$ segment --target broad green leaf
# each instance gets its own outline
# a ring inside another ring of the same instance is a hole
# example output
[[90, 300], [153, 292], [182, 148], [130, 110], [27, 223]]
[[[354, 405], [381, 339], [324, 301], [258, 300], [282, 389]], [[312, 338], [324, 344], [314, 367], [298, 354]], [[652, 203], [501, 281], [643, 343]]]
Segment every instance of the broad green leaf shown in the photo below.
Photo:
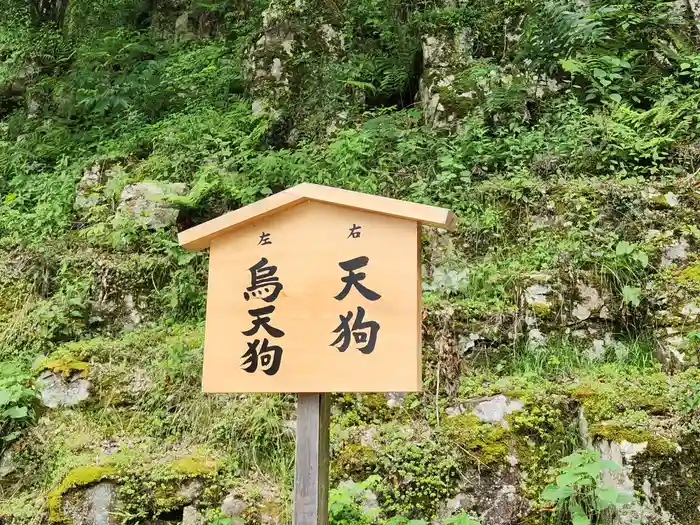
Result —
[[581, 474], [575, 471], [571, 472], [566, 472], [556, 477], [556, 482], [559, 487], [564, 487], [572, 485], [577, 483], [581, 478]]
[[580, 70], [579, 66], [579, 62], [578, 62], [574, 60], [562, 60], [560, 63], [562, 67], [566, 72], [571, 73], [575, 73]]
[[634, 246], [628, 242], [623, 240], [618, 242], [616, 246], [616, 256], [623, 256], [631, 254], [634, 250]]
[[28, 413], [27, 407], [12, 407], [3, 412], [6, 416], [12, 419], [19, 419], [27, 417]]
[[617, 502], [618, 496], [618, 490], [614, 487], [602, 488], [604, 487], [596, 488], [595, 493], [597, 500], [597, 508], [601, 510], [605, 509], [613, 505]]
[[446, 519], [443, 523], [443, 525], [481, 525], [480, 522], [471, 517], [470, 515], [463, 511], [462, 513], [451, 517]]
[[633, 253], [633, 258], [641, 264], [644, 269], [648, 266], [649, 260], [648, 256], [645, 252], [637, 250]]
[[542, 493], [541, 498], [546, 501], [554, 502], [567, 499], [569, 497], [573, 494], [573, 490], [569, 487], [558, 487], [555, 485], [548, 485]]
[[619, 505], [624, 505], [633, 502], [635, 498], [632, 494], [625, 492], [618, 492], [617, 497], [617, 501], [615, 502]]
[[608, 469], [613, 471], [618, 472], [621, 470], [621, 466], [616, 462], [611, 460], [601, 460], [599, 463], [600, 469]]
[[10, 433], [7, 435], [1, 437], [2, 441], [6, 442], [10, 442], [20, 436], [20, 431], [15, 431]]
[[581, 453], [574, 453], [562, 459], [561, 461], [571, 466], [575, 467], [580, 465], [583, 463], [584, 457]]
[[11, 399], [11, 393], [6, 389], [0, 389], [0, 407], [1, 407], [7, 404]]
[[619, 103], [621, 102], [622, 98], [619, 94], [613, 93], [615, 94], [611, 94], [610, 97], [614, 102]]
[[586, 465], [584, 465], [577, 470], [593, 478], [596, 478], [603, 468], [600, 461]]
[[572, 520], [572, 525], [590, 525], [590, 520], [586, 514], [584, 513], [576, 513], [572, 512], [571, 516]]
[[637, 287], [624, 286], [622, 291], [623, 297], [623, 301], [627, 304], [629, 304], [635, 307], [639, 306], [640, 302], [641, 288]]

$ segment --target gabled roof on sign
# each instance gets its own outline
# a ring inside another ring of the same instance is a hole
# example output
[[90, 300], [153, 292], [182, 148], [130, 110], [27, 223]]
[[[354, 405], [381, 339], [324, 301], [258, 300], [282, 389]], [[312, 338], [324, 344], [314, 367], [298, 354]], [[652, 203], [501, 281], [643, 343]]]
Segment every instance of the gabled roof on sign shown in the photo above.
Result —
[[232, 211], [180, 233], [178, 237], [180, 245], [191, 252], [209, 248], [212, 239], [229, 233], [251, 222], [285, 210], [307, 201], [316, 201], [376, 213], [401, 219], [411, 220], [427, 225], [453, 230], [456, 224], [456, 217], [451, 211], [442, 208], [367, 194], [308, 183], [303, 183], [236, 210]]

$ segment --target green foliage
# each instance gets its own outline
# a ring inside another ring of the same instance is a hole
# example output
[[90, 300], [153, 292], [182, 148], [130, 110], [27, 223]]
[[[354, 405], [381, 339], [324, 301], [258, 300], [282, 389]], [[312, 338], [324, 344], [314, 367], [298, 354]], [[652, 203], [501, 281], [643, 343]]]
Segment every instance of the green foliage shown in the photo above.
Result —
[[[462, 472], [492, 474], [515, 452], [523, 474], [521, 490], [534, 501], [546, 482], [547, 468], [575, 446], [575, 409], [582, 407], [594, 438], [639, 440], [655, 458], [676, 454], [675, 441], [652, 431], [652, 416], [680, 416], [685, 433], [697, 432], [698, 379], [686, 371], [670, 379], [656, 368], [657, 328], [668, 327], [659, 316], [694, 300], [699, 281], [694, 254], [681, 268], [660, 269], [662, 242], [685, 235], [692, 253], [699, 238], [695, 190], [699, 166], [700, 59], [692, 17], [661, 0], [602, 2], [483, 0], [455, 3], [415, 1], [278, 2], [287, 18], [261, 32], [267, 1], [205, 0], [171, 2], [71, 0], [60, 24], [36, 26], [25, 2], [7, 0], [0, 11], [0, 360], [45, 366], [59, 374], [89, 373], [95, 390], [90, 404], [47, 412], [39, 437], [21, 431], [35, 422], [33, 379], [18, 370], [0, 373], [0, 431], [7, 443], [18, 438], [19, 471], [0, 483], [0, 512], [27, 523], [40, 513], [44, 495], [56, 487], [71, 490], [116, 473], [92, 470], [62, 475], [102, 454], [104, 444], [149, 441], [155, 449], [208, 445], [230, 458], [230, 475], [272, 480], [284, 497], [291, 485], [294, 405], [292, 396], [204, 396], [200, 384], [207, 255], [183, 252], [174, 233], [306, 180], [450, 208], [461, 218], [456, 233], [424, 242], [425, 392], [405, 399], [403, 407], [388, 407], [384, 395], [342, 396], [336, 404], [338, 432], [387, 430], [375, 440], [339, 444], [333, 473], [373, 484], [344, 485], [332, 491], [331, 514], [337, 523], [371, 523], [396, 514], [393, 523], [420, 523], [437, 515], [438, 503], [452, 497]], [[185, 183], [189, 192], [167, 202], [178, 209], [177, 225], [155, 232], [115, 215], [125, 185], [150, 180]], [[184, 476], [167, 468], [119, 470], [133, 521], [178, 507], [172, 489]], [[292, 54], [280, 53], [285, 81], [276, 118], [252, 115], [251, 107], [262, 91], [251, 49], [293, 33]], [[598, 503], [612, 496], [598, 489], [597, 459], [584, 458], [564, 469], [586, 469], [556, 488], [561, 519], [599, 520]], [[471, 413], [442, 417], [457, 389], [465, 404], [476, 396], [502, 393], [522, 399], [526, 407], [508, 417], [508, 428], [480, 422]], [[579, 323], [571, 316], [577, 284], [595, 286], [606, 306]], [[74, 208], [77, 182], [97, 165], [99, 182], [88, 191], [97, 203], [88, 210]], [[415, 99], [420, 79], [444, 110], [436, 128], [425, 123], [428, 114]], [[690, 350], [699, 348], [694, 320], [672, 321]], [[527, 289], [535, 282], [548, 285], [547, 304], [524, 305]], [[381, 511], [362, 511], [362, 490], [374, 491]], [[447, 44], [445, 57], [431, 55], [427, 34]], [[218, 477], [206, 506], [217, 508], [223, 488]], [[473, 518], [464, 514], [445, 521], [473, 525]], [[605, 349], [592, 356], [591, 345], [605, 338]], [[681, 204], [667, 202], [671, 190]]]
[[23, 429], [35, 421], [38, 393], [34, 387], [33, 378], [27, 373], [10, 363], [1, 363], [0, 368], [0, 454], [10, 444], [19, 437]]
[[375, 488], [380, 482], [379, 476], [371, 476], [360, 483], [346, 483], [337, 488], [332, 489], [329, 494], [329, 523], [336, 525], [368, 525], [376, 522], [380, 511], [380, 507], [374, 507], [366, 508], [362, 506], [362, 499], [368, 497], [368, 492]]
[[624, 493], [613, 487], [605, 487], [602, 481], [602, 473], [607, 469], [617, 471], [621, 468], [617, 463], [601, 459], [599, 452], [587, 451], [579, 451], [562, 459], [565, 465], [560, 470], [555, 483], [547, 486], [540, 496], [543, 501], [553, 503], [558, 514], [569, 516], [573, 525], [589, 525], [601, 522], [604, 511], [630, 502], [633, 498], [631, 494]]
[[[347, 482], [338, 487], [331, 490], [329, 494], [329, 524], [334, 525], [369, 525], [381, 523], [385, 525], [428, 525], [429, 522], [422, 519], [411, 519], [398, 515], [386, 520], [380, 518], [381, 508], [376, 506], [366, 505], [371, 502], [372, 491], [377, 489], [381, 483], [381, 478], [375, 475], [369, 477], [362, 482], [358, 483]], [[480, 521], [462, 510], [459, 513], [439, 521], [439, 525], [481, 525]]]
[[[455, 515], [438, 522], [442, 525], [481, 525], [480, 521], [464, 511], [462, 511]], [[396, 516], [386, 521], [386, 525], [428, 525], [429, 522], [424, 520], [418, 519], [411, 520], [400, 516]]]
[[671, 405], [671, 398], [668, 386], [668, 379], [662, 372], [649, 370], [641, 376], [638, 371], [631, 368], [626, 370], [612, 365], [605, 365], [594, 376], [583, 378], [580, 383], [571, 389], [572, 396], [580, 402], [590, 423], [609, 420], [623, 412], [632, 412], [641, 410], [654, 414], [662, 414], [668, 411]]

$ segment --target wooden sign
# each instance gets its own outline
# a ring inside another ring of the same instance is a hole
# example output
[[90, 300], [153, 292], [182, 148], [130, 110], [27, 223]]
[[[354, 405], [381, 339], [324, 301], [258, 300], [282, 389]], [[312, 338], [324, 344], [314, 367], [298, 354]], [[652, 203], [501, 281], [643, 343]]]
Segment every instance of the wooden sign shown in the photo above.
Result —
[[449, 210], [304, 183], [180, 233], [180, 244], [188, 250], [211, 249], [206, 318], [203, 381], [205, 392], [298, 392], [293, 525], [328, 525], [328, 508], [330, 392], [417, 391], [421, 385], [421, 326], [420, 223], [452, 229], [456, 219]]
[[206, 318], [203, 383], [205, 392], [343, 392], [419, 391], [421, 384], [421, 332], [420, 223], [451, 229], [456, 221], [451, 212], [443, 209], [310, 184], [302, 184], [180, 233], [180, 242], [187, 250], [211, 249]]

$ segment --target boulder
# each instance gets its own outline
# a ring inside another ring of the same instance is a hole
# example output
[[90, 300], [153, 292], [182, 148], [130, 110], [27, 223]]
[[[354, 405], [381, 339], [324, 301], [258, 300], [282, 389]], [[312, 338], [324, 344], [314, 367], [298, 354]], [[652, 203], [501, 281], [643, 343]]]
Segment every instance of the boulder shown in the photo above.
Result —
[[548, 296], [553, 292], [550, 286], [545, 284], [534, 284], [525, 289], [525, 302], [537, 312], [546, 312], [550, 310], [551, 306]]
[[244, 512], [248, 509], [248, 504], [240, 498], [235, 494], [232, 493], [227, 495], [223, 501], [220, 509], [222, 514], [226, 517], [234, 518], [242, 516]]
[[685, 238], [681, 238], [681, 239], [667, 246], [662, 252], [661, 267], [667, 267], [676, 263], [685, 261], [688, 256], [687, 252], [689, 245]]
[[77, 372], [73, 373], [67, 377], [61, 374], [57, 374], [50, 370], [46, 370], [40, 374], [37, 383], [40, 389], [41, 398], [44, 405], [49, 408], [58, 408], [64, 406], [73, 406], [78, 404], [88, 398], [90, 394], [91, 383], [88, 379], [84, 378], [82, 372]]
[[580, 321], [583, 321], [600, 312], [604, 305], [604, 302], [596, 288], [583, 284], [579, 284], [577, 287], [578, 294], [581, 300], [575, 304], [572, 313], [573, 317]]
[[86, 210], [99, 203], [101, 196], [96, 190], [103, 182], [103, 173], [100, 164], [96, 164], [85, 170], [81, 179], [78, 184], [74, 204], [74, 209], [79, 211]]
[[506, 425], [506, 416], [514, 412], [524, 409], [524, 403], [517, 399], [510, 399], [503, 395], [496, 395], [480, 402], [474, 407], [473, 412], [482, 422], [489, 422], [494, 423], [499, 422]]
[[121, 194], [117, 217], [122, 216], [130, 217], [149, 229], [154, 230], [170, 227], [175, 224], [179, 213], [178, 208], [166, 201], [169, 197], [182, 196], [188, 191], [184, 183], [165, 183], [153, 181], [145, 181], [125, 186]]
[[204, 489], [204, 485], [202, 481], [198, 479], [192, 479], [184, 483], [179, 489], [177, 493], [177, 497], [182, 500], [188, 503], [188, 504], [193, 502], [202, 495]]
[[75, 491], [67, 497], [63, 504], [63, 511], [66, 517], [71, 520], [72, 525], [118, 525], [117, 517], [114, 514], [118, 504], [116, 495], [117, 489], [115, 484], [105, 481], [97, 484], [82, 491]]
[[387, 407], [391, 408], [400, 407], [404, 404], [405, 393], [397, 392], [384, 393], [387, 400]]
[[12, 450], [8, 450], [1, 455], [0, 456], [0, 481], [17, 470], [17, 465], [15, 459], [14, 454]]
[[183, 514], [182, 525], [205, 525], [205, 519], [203, 515], [198, 511], [196, 507], [192, 506], [188, 506], [183, 509]]
[[531, 509], [531, 503], [524, 497], [519, 494], [516, 486], [512, 485], [502, 485], [492, 496], [491, 504], [480, 516], [483, 522], [489, 525], [512, 525], [520, 522], [520, 518], [528, 513]]

